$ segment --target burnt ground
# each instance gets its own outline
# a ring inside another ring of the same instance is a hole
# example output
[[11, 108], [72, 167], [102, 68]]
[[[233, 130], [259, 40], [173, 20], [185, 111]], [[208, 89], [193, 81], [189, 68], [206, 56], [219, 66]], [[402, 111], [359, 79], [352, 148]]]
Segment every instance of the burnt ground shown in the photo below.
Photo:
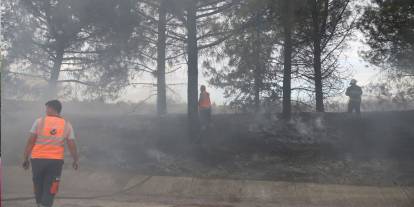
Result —
[[[202, 134], [201, 145], [192, 142], [187, 132], [186, 115], [170, 115], [160, 118], [148, 115], [114, 114], [92, 114], [69, 113], [66, 116], [75, 127], [81, 154], [81, 165], [98, 170], [118, 170], [141, 174], [219, 178], [283, 181], [362, 185], [391, 186], [395, 185], [414, 186], [414, 110], [403, 112], [375, 112], [365, 113], [360, 117], [339, 113], [316, 114], [306, 113], [295, 115], [294, 120], [288, 123], [278, 119], [276, 115], [221, 114], [213, 116], [213, 123], [208, 132]], [[6, 164], [13, 165], [18, 163], [22, 153], [27, 132], [37, 114], [18, 111], [14, 113], [6, 112], [4, 116], [3, 157]], [[19, 118], [25, 115], [31, 116], [31, 119]]]

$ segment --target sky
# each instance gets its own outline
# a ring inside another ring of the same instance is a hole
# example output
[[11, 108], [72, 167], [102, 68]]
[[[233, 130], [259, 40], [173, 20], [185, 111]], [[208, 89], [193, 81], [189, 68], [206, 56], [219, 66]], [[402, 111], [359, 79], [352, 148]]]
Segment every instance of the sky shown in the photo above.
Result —
[[362, 34], [358, 32], [354, 35], [356, 35], [355, 39], [349, 42], [349, 47], [344, 51], [344, 55], [341, 58], [341, 64], [348, 65], [351, 70], [353, 74], [354, 78], [358, 80], [359, 84], [363, 86], [371, 82], [376, 79], [379, 74], [380, 74], [378, 68], [377, 68], [366, 61], [360, 56], [360, 51], [367, 50], [370, 48], [362, 42]]

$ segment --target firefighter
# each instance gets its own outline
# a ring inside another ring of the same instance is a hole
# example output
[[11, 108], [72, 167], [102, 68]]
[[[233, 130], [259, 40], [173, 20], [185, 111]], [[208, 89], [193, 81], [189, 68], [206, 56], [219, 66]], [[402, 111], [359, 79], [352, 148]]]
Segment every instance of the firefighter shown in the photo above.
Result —
[[360, 114], [360, 110], [361, 100], [362, 91], [361, 87], [356, 84], [358, 82], [354, 79], [352, 79], [349, 86], [346, 91], [346, 95], [349, 97], [348, 108], [348, 113], [352, 113], [355, 110], [357, 114]]
[[211, 104], [210, 95], [206, 90], [206, 88], [203, 84], [200, 88], [201, 94], [200, 92], [199, 103], [199, 110], [200, 122], [202, 130], [208, 129], [207, 128], [211, 120]]
[[79, 166], [79, 161], [74, 131], [71, 124], [60, 115], [62, 108], [61, 102], [57, 100], [51, 100], [46, 103], [46, 116], [35, 120], [31, 130], [29, 139], [28, 139], [24, 154], [23, 168], [27, 170], [31, 164], [35, 198], [38, 207], [51, 207], [53, 204], [54, 198], [58, 191], [62, 168], [64, 161], [64, 144], [66, 143], [73, 158], [73, 162], [72, 166], [76, 171]]

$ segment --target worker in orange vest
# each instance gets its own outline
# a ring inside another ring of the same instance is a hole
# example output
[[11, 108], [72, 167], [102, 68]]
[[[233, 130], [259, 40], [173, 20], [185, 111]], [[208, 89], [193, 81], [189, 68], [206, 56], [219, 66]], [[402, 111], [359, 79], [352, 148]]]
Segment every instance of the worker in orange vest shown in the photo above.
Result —
[[202, 129], [203, 130], [207, 129], [208, 126], [211, 120], [211, 104], [210, 95], [206, 90], [206, 86], [202, 85], [200, 88], [201, 94], [200, 92], [199, 103], [199, 110], [200, 122]]
[[[73, 167], [76, 171], [79, 165], [79, 161], [75, 138], [74, 131], [70, 123], [60, 116], [62, 105], [59, 100], [51, 100], [46, 103], [46, 116], [38, 119], [34, 123], [30, 131], [30, 135], [25, 149], [23, 167], [27, 171], [31, 162], [35, 197], [38, 207], [50, 207], [53, 205], [54, 197], [58, 191], [62, 168], [64, 161], [64, 143], [66, 142], [73, 159]], [[29, 163], [29, 157], [31, 158]]]

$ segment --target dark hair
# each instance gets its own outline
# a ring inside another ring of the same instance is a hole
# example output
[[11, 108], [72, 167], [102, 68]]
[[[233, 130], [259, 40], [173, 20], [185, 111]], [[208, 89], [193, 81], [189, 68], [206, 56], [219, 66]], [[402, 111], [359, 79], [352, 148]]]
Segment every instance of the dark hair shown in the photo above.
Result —
[[51, 100], [45, 103], [47, 104], [44, 104], [48, 107], [50, 107], [54, 109], [60, 114], [62, 109], [62, 105], [60, 101], [58, 100]]

